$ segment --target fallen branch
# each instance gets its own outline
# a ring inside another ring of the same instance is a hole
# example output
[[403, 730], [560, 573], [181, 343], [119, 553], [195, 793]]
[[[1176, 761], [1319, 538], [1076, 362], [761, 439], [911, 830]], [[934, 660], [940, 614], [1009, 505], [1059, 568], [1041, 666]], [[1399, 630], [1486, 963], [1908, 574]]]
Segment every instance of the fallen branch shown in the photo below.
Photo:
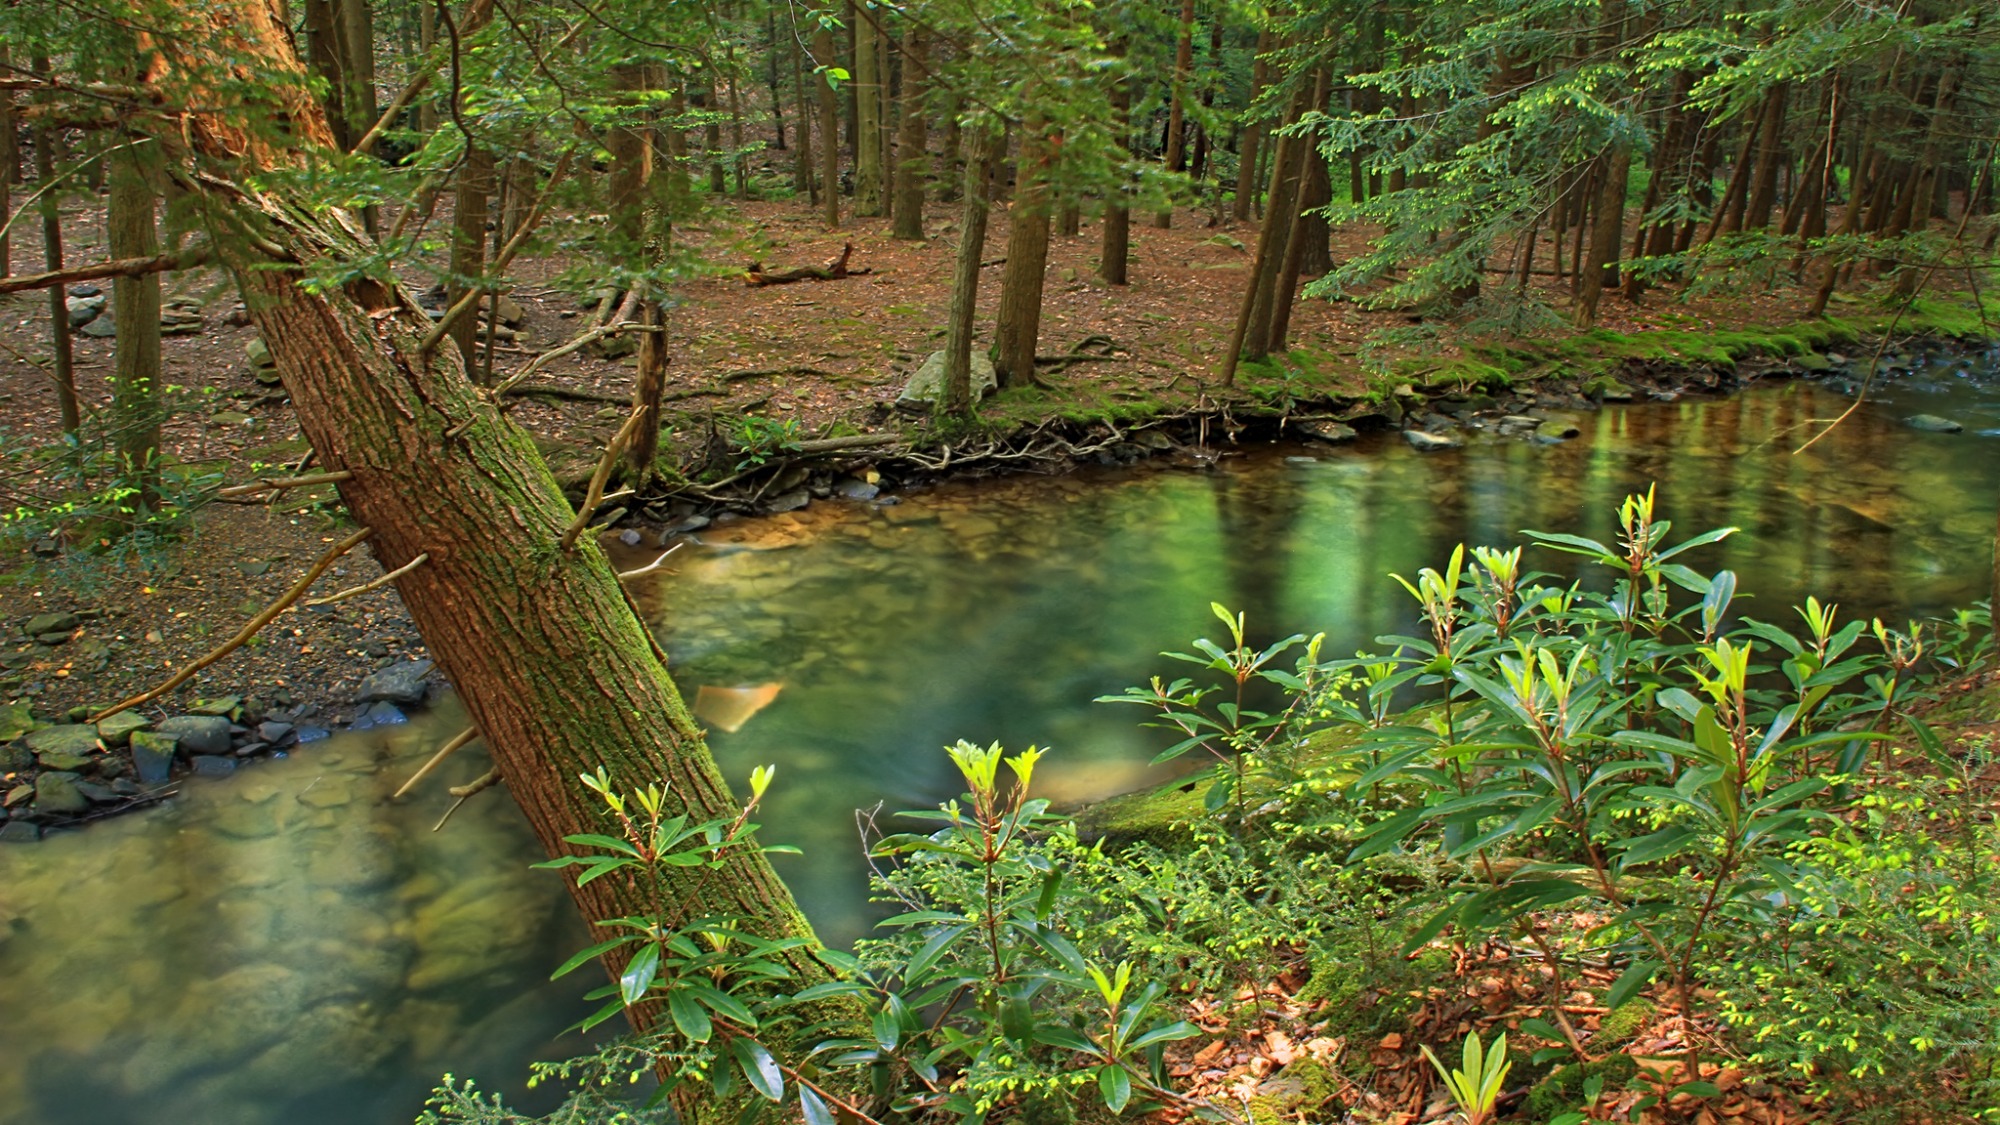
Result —
[[476, 725], [465, 729], [448, 741], [428, 760], [392, 795], [392, 799], [399, 799], [432, 772], [450, 755], [478, 738], [479, 733]]
[[343, 470], [311, 475], [286, 478], [262, 478], [254, 482], [221, 489], [216, 495], [221, 498], [230, 498], [253, 495], [269, 491], [280, 491], [294, 488], [309, 487], [325, 484], [336, 484], [351, 479], [351, 472]]
[[726, 373], [719, 377], [724, 383], [762, 377], [792, 375], [808, 375], [820, 377], [835, 377], [837, 373], [809, 366], [790, 366], [779, 368], [745, 370]]
[[0, 294], [57, 287], [75, 282], [125, 277], [135, 277], [153, 273], [188, 269], [205, 263], [210, 258], [207, 248], [203, 247], [194, 252], [108, 260], [41, 273], [0, 278]]
[[509, 387], [502, 393], [513, 396], [551, 398], [572, 401], [612, 403], [623, 405], [630, 404], [630, 396], [551, 384], [538, 383]]
[[844, 244], [841, 253], [820, 267], [802, 267], [773, 273], [765, 271], [762, 262], [751, 262], [746, 269], [745, 283], [753, 288], [809, 280], [837, 280], [870, 274], [872, 270], [866, 268], [850, 269], [848, 263], [853, 251], [852, 242]]
[[402, 566], [386, 573], [371, 581], [354, 586], [331, 595], [304, 603], [306, 607], [311, 608], [338, 603], [383, 587], [397, 578], [412, 571], [429, 559], [428, 552], [419, 554]]
[[471, 797], [498, 783], [499, 773], [496, 767], [466, 786], [453, 787], [448, 791], [458, 799], [447, 810], [433, 828], [433, 832], [439, 831], [456, 811]]
[[88, 722], [95, 723], [111, 715], [146, 703], [177, 688], [203, 669], [240, 647], [300, 598], [333, 563], [372, 535], [372, 528], [363, 527], [335, 545], [319, 558], [306, 574], [283, 595], [251, 620], [234, 637], [187, 665], [159, 686], [124, 700], [89, 717]]
[[645, 566], [626, 571], [618, 572], [617, 576], [621, 581], [638, 577], [658, 569], [669, 555], [678, 549], [682, 544], [676, 543], [660, 554], [653, 562]]
[[852, 435], [797, 442], [793, 451], [802, 455], [812, 455], [856, 448], [867, 448], [898, 444], [903, 441], [901, 435], [890, 433]]
[[643, 408], [634, 410], [625, 423], [609, 442], [590, 479], [583, 502], [579, 505], [576, 516], [561, 536], [560, 547], [565, 552], [573, 548], [578, 538], [594, 516], [603, 498], [603, 491], [611, 472], [638, 422], [652, 412]]

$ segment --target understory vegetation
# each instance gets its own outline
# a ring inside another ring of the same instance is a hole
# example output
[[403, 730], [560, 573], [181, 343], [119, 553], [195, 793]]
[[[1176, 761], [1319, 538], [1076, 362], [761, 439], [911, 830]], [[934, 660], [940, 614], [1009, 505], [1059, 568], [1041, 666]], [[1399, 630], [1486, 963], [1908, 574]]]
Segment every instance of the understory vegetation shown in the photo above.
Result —
[[[668, 893], [664, 872], [719, 867], [733, 851], [761, 847], [752, 817], [773, 776], [760, 769], [739, 814], [702, 823], [671, 813], [660, 789], [623, 793], [598, 776], [607, 829], [569, 838], [583, 853], [547, 864], [654, 887], [650, 912], [602, 922], [614, 936], [561, 967], [567, 973], [610, 951], [627, 955], [591, 1025], [641, 1004], [666, 1011], [650, 1032], [538, 1071], [575, 1089], [556, 1121], [685, 1120], [1093, 1121], [1157, 1110], [1164, 1120], [1406, 1120], [1409, 1107], [1466, 1120], [1778, 1121], [1788, 1107], [1831, 1107], [1830, 1121], [2000, 1119], [2000, 949], [1991, 930], [1996, 887], [1990, 746], [1951, 744], [1920, 717], [1943, 683], [1964, 684], [1991, 652], [1985, 609], [1922, 625], [1847, 620], [1814, 598], [1788, 616], [1743, 615], [1733, 573], [1695, 568], [1726, 528], [1676, 540], [1648, 493], [1624, 501], [1617, 542], [1529, 532], [1534, 550], [1475, 547], [1400, 583], [1420, 611], [1420, 628], [1349, 658], [1325, 653], [1319, 636], [1253, 643], [1244, 617], [1215, 606], [1224, 634], [1169, 656], [1189, 670], [1115, 696], [1181, 736], [1161, 757], [1209, 754], [1214, 766], [1162, 792], [1172, 810], [1147, 831], [1091, 832], [1031, 794], [1040, 749], [951, 746], [966, 792], [872, 843], [876, 896], [890, 914], [852, 953], [815, 949], [832, 979], [799, 989], [782, 961], [803, 939], [774, 944]], [[514, 1120], [495, 1099], [448, 1077], [424, 1123]], [[1265, 1065], [1211, 1066], [1247, 1035]], [[1575, 580], [1533, 569], [1530, 558], [1581, 558]], [[650, 1101], [632, 1090], [651, 1075], [661, 1079]]]

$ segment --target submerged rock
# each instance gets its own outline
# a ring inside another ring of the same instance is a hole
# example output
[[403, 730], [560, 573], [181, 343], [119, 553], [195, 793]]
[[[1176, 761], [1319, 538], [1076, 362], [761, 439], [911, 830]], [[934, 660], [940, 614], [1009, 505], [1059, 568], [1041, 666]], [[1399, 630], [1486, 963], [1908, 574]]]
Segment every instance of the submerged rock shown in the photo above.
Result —
[[150, 731], [135, 731], [130, 736], [130, 747], [139, 782], [153, 786], [169, 780], [174, 759], [178, 751], [178, 738]]
[[1298, 424], [1296, 428], [1304, 436], [1328, 443], [1339, 444], [1354, 441], [1358, 436], [1358, 431], [1353, 427], [1340, 422], [1312, 421]]
[[1435, 434], [1420, 430], [1404, 430], [1403, 435], [1408, 445], [1421, 452], [1433, 452], [1460, 448], [1463, 443], [1459, 438]]
[[1918, 414], [1904, 418], [1905, 426], [1921, 431], [1941, 433], [1957, 433], [1963, 430], [1962, 424], [1940, 416], [1929, 414]]
[[429, 659], [404, 661], [372, 673], [356, 688], [355, 703], [368, 703], [380, 701], [406, 705], [422, 704], [427, 688], [426, 680], [434, 665]]

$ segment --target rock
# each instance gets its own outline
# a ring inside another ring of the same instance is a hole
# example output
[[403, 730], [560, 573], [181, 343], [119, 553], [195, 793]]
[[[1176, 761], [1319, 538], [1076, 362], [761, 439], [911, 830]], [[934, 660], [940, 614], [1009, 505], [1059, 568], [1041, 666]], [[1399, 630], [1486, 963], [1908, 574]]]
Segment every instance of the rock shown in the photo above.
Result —
[[1794, 369], [1815, 373], [1830, 371], [1835, 366], [1834, 362], [1826, 356], [1816, 353], [1808, 352], [1791, 358], [1790, 364]]
[[794, 511], [805, 508], [810, 503], [811, 497], [809, 491], [803, 487], [778, 494], [767, 501], [763, 505], [766, 511], [774, 514]]
[[1534, 432], [1534, 437], [1537, 442], [1545, 444], [1553, 444], [1579, 436], [1581, 432], [1580, 427], [1574, 422], [1568, 419], [1554, 418], [1538, 424]]
[[234, 758], [218, 755], [196, 755], [191, 761], [193, 772], [198, 776], [213, 778], [227, 777], [233, 774], [237, 767], [237, 762]]
[[107, 717], [95, 725], [99, 739], [105, 746], [119, 746], [127, 744], [131, 735], [135, 732], [148, 729], [152, 725], [149, 719], [133, 711], [123, 711]]
[[65, 644], [72, 638], [68, 632], [55, 632], [36, 635], [35, 640], [40, 644], [53, 647]]
[[1333, 444], [1339, 444], [1355, 440], [1358, 436], [1358, 431], [1352, 427], [1340, 422], [1309, 421], [1300, 423], [1296, 427], [1302, 435], [1320, 441]]
[[217, 697], [197, 700], [188, 708], [191, 714], [203, 716], [234, 717], [242, 704], [242, 697], [234, 694]]
[[38, 635], [53, 632], [68, 632], [73, 630], [79, 625], [79, 618], [74, 613], [60, 612], [34, 616], [27, 621], [22, 630], [29, 635]]
[[1220, 233], [1204, 240], [1204, 244], [1220, 246], [1240, 251], [1246, 248], [1243, 242], [1225, 233]]
[[1932, 414], [1918, 414], [1904, 418], [1904, 424], [1916, 430], [1939, 433], [1958, 433], [1964, 429], [1961, 423]]
[[163, 720], [156, 725], [155, 733], [172, 737], [177, 738], [181, 751], [189, 755], [220, 755], [229, 752], [231, 741], [230, 722], [225, 718], [214, 716], [182, 715]]
[[434, 666], [431, 660], [403, 661], [373, 673], [363, 680], [356, 692], [353, 702], [366, 703], [381, 701], [410, 705], [421, 704], [424, 700], [427, 688], [426, 679]]
[[259, 724], [256, 729], [257, 737], [263, 741], [272, 745], [277, 745], [282, 743], [293, 734], [294, 728], [292, 724], [278, 721], [266, 721]]
[[[102, 749], [96, 728], [85, 724], [64, 724], [33, 731], [26, 736], [26, 744], [42, 762], [45, 768], [66, 769], [77, 768], [91, 755]], [[67, 759], [67, 764], [50, 765], [51, 759], [58, 756]]]
[[5, 824], [0, 826], [0, 843], [32, 843], [41, 840], [41, 828], [37, 824], [22, 820], [10, 820]]
[[407, 722], [407, 716], [393, 703], [383, 700], [373, 704], [350, 724], [352, 729], [357, 731], [371, 729], [379, 726], [398, 725]]
[[8, 790], [4, 797], [0, 799], [0, 807], [13, 808], [21, 805], [33, 798], [35, 790], [33, 784], [23, 783], [14, 786]]
[[[929, 354], [910, 378], [896, 401], [899, 406], [907, 407], [930, 404], [940, 400], [943, 390], [945, 367], [945, 353], [941, 350]], [[970, 377], [972, 401], [977, 402], [993, 391], [997, 385], [997, 378], [991, 359], [983, 350], [976, 349], [972, 352]]]
[[1607, 378], [1592, 389], [1596, 397], [1602, 402], [1629, 402], [1634, 400], [1635, 394], [1631, 389], [1618, 382]]
[[326, 728], [313, 726], [299, 726], [295, 733], [298, 742], [302, 744], [320, 741], [330, 737], [330, 732]]
[[79, 329], [100, 317], [107, 303], [107, 297], [101, 294], [85, 297], [71, 296], [66, 299], [65, 304], [69, 325], [73, 329]]
[[112, 788], [88, 781], [77, 781], [76, 787], [92, 804], [114, 804], [123, 800], [122, 796]]
[[638, 341], [634, 335], [629, 333], [598, 338], [585, 346], [585, 350], [599, 358], [608, 360], [625, 358], [636, 354], [638, 347]]
[[91, 282], [86, 281], [73, 284], [66, 291], [69, 297], [95, 297], [103, 292], [102, 288]]
[[77, 814], [88, 810], [90, 802], [78, 788], [79, 777], [76, 773], [67, 771], [51, 771], [40, 774], [36, 779], [34, 808], [39, 812], [66, 814]]
[[251, 415], [238, 411], [221, 411], [211, 415], [208, 420], [211, 425], [222, 427], [248, 427], [254, 420]]
[[610, 509], [597, 517], [588, 525], [593, 529], [598, 529], [610, 527], [626, 517], [629, 513], [629, 508], [618, 506]]
[[10, 742], [29, 732], [38, 729], [42, 724], [35, 720], [28, 704], [24, 702], [14, 702], [0, 706], [0, 742]]
[[880, 493], [880, 486], [857, 478], [845, 477], [833, 486], [833, 493], [846, 499], [858, 501], [873, 501]]
[[636, 529], [628, 528], [620, 533], [619, 540], [625, 547], [638, 547], [643, 541], [643, 535]]
[[199, 307], [183, 301], [175, 301], [167, 304], [162, 310], [160, 318], [160, 327], [162, 336], [175, 336], [200, 334], [204, 327], [204, 318]]
[[168, 781], [179, 744], [177, 738], [148, 731], [136, 731], [130, 735], [130, 748], [139, 782], [148, 785], [156, 785]]
[[504, 325], [517, 328], [525, 316], [525, 310], [519, 302], [507, 295], [500, 295], [497, 302], [497, 312], [500, 322]]
[[115, 337], [115, 321], [108, 317], [99, 316], [90, 320], [78, 330], [78, 334], [93, 338], [106, 339]]
[[275, 368], [275, 361], [267, 344], [259, 336], [249, 341], [245, 347], [246, 355], [253, 368]]
[[662, 530], [658, 545], [664, 547], [675, 537], [708, 527], [712, 522], [709, 516], [694, 513], [672, 524]]
[[1413, 448], [1421, 452], [1433, 452], [1459, 448], [1464, 443], [1458, 438], [1440, 435], [1418, 430], [1404, 430], [1403, 435], [1407, 443]]

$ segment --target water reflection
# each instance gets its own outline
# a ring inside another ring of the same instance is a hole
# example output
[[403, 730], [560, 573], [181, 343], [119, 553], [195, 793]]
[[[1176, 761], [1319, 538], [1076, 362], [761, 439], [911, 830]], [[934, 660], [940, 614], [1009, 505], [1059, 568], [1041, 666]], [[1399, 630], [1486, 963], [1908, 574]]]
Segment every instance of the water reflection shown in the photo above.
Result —
[[[708, 688], [714, 747], [733, 780], [766, 761], [781, 768], [763, 815], [768, 839], [806, 849], [777, 863], [829, 941], [851, 941], [868, 920], [853, 810], [923, 806], [956, 789], [939, 746], [959, 738], [1056, 748], [1037, 773], [1068, 800], [1133, 787], [1163, 736], [1135, 725], [1139, 712], [1089, 701], [1175, 667], [1155, 654], [1217, 631], [1209, 601], [1249, 611], [1257, 638], [1325, 629], [1335, 655], [1414, 624], [1407, 599], [1384, 576], [1440, 562], [1455, 543], [1513, 543], [1525, 527], [1614, 536], [1617, 499], [1653, 480], [1681, 533], [1731, 523], [1745, 530], [1696, 561], [1737, 570], [1758, 614], [1776, 619], [1808, 591], [1840, 601], [1848, 614], [1935, 612], [1985, 596], [1996, 493], [1996, 394], [1986, 382], [1947, 369], [1885, 387], [1882, 398], [1804, 456], [1789, 451], [1847, 400], [1815, 384], [1779, 385], [1735, 397], [1584, 413], [1582, 437], [1556, 447], [1483, 440], [1460, 452], [1419, 456], [1388, 434], [1337, 449], [1258, 451], [1205, 472], [1150, 469], [939, 488], [886, 508], [830, 502], [784, 517], [715, 527], [638, 593], [692, 697]], [[193, 783], [174, 806], [0, 853], [0, 1123], [100, 1125], [137, 1121], [304, 1124], [407, 1121], [445, 1069], [517, 1093], [527, 1060], [570, 1050], [554, 1036], [579, 1015], [580, 977], [547, 984], [547, 971], [587, 939], [553, 876], [528, 870], [537, 847], [502, 792], [472, 802], [434, 835], [450, 786], [484, 772], [477, 753], [460, 754], [405, 804], [386, 798], [453, 728], [444, 714], [423, 730], [392, 728], [339, 738], [217, 784]], [[1898, 420], [1919, 410], [1963, 421], [1964, 435], [1917, 433]]]

